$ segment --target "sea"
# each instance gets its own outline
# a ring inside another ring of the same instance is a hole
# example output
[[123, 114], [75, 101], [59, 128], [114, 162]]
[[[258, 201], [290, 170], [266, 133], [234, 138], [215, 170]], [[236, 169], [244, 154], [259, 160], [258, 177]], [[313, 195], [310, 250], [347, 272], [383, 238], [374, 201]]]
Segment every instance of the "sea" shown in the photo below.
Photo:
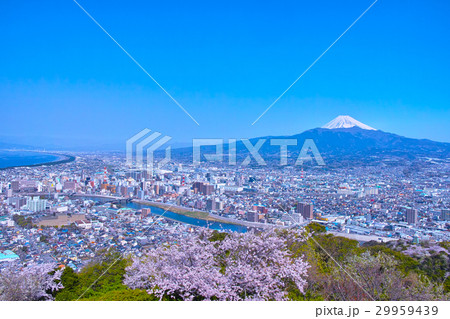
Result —
[[62, 159], [65, 157], [58, 155], [45, 153], [41, 152], [29, 151], [3, 150], [0, 150], [0, 169], [11, 167], [22, 166], [38, 165], [57, 161]]

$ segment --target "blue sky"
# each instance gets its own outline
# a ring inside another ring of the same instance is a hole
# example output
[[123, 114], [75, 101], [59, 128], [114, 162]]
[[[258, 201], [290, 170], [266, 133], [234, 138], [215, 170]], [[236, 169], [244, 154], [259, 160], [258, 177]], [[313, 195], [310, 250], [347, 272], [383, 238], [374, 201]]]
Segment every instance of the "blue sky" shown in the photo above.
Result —
[[174, 137], [176, 142], [188, 142], [192, 137], [236, 138], [292, 134], [323, 125], [338, 115], [347, 114], [373, 127], [406, 136], [450, 142], [450, 93], [449, 86], [450, 26], [448, 1], [421, 1], [379, 0], [270, 111], [253, 126], [252, 122], [332, 43], [373, 1], [176, 1], [78, 1], [164, 88], [166, 88], [201, 125], [196, 124], [103, 33], [73, 1], [25, 1], [5, 0], [0, 2], [0, 100], [2, 112], [1, 138], [30, 144], [101, 145], [120, 145], [129, 137], [146, 127]]

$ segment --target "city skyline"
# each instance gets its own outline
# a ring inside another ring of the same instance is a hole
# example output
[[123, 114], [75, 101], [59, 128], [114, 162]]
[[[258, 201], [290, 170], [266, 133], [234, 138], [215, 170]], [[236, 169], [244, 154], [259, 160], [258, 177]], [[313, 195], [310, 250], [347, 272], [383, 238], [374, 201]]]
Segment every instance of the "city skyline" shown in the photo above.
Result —
[[345, 5], [323, 1], [305, 4], [287, 2], [283, 5], [245, 3], [237, 7], [232, 3], [208, 6], [197, 3], [188, 5], [180, 3], [156, 4], [111, 2], [107, 5], [78, 1], [201, 125], [196, 124], [72, 1], [55, 3], [45, 2], [39, 3], [40, 15], [35, 15], [37, 3], [2, 3], [2, 40], [9, 48], [1, 53], [0, 91], [5, 119], [0, 134], [3, 142], [11, 141], [23, 144], [57, 144], [71, 147], [85, 145], [118, 145], [145, 126], [172, 136], [178, 143], [186, 143], [192, 138], [257, 137], [271, 135], [291, 135], [322, 126], [340, 114], [348, 114], [360, 121], [378, 129], [408, 137], [450, 142], [450, 130], [447, 125], [449, 96], [446, 89], [447, 59], [450, 42], [444, 35], [449, 23], [445, 16], [449, 4], [410, 2], [406, 7], [403, 3], [379, 1], [289, 90], [254, 126], [253, 121], [370, 5], [373, 1], [346, 1]]

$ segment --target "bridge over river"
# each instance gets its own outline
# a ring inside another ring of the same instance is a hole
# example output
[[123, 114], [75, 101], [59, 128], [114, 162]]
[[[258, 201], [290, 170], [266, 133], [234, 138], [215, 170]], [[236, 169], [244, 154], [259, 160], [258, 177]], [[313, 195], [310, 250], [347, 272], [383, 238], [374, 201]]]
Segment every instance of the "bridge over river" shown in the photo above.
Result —
[[[72, 199], [76, 199], [76, 198], [96, 201], [102, 203], [116, 203], [132, 209], [140, 209], [146, 207], [152, 207], [152, 213], [180, 222], [202, 227], [210, 228], [220, 230], [229, 230], [233, 231], [244, 232], [250, 229], [264, 229], [283, 228], [284, 226], [233, 219], [202, 211], [193, 211], [186, 207], [150, 201], [133, 199], [108, 195], [94, 194], [72, 193], [65, 194], [63, 193], [26, 193], [25, 196], [38, 196], [50, 198], [56, 195], [67, 196]], [[206, 215], [206, 218], [201, 218], [192, 216], [191, 212], [198, 212]]]

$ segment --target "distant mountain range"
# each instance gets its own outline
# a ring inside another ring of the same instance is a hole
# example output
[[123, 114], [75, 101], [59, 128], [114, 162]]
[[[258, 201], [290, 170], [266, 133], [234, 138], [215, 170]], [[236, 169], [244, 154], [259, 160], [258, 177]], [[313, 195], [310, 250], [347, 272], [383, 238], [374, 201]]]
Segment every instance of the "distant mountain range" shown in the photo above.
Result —
[[[444, 159], [450, 159], [450, 143], [437, 142], [426, 139], [416, 139], [404, 137], [396, 134], [381, 131], [360, 122], [348, 115], [340, 115], [322, 127], [308, 130], [298, 134], [287, 136], [268, 136], [252, 138], [248, 141], [254, 146], [261, 138], [266, 140], [258, 151], [265, 160], [279, 160], [280, 146], [271, 145], [270, 139], [297, 139], [297, 146], [288, 146], [288, 152], [291, 162], [295, 161], [305, 141], [309, 139], [313, 140], [326, 163], [334, 162], [369, 161], [375, 161], [376, 159], [401, 158], [413, 159], [419, 157], [430, 157]], [[182, 158], [192, 160], [192, 146], [172, 143], [172, 159]], [[20, 143], [10, 143], [9, 139], [3, 138], [4, 142], [0, 142], [0, 149], [20, 149], [24, 150], [41, 149], [44, 147], [35, 145], [31, 146]], [[69, 148], [74, 151], [87, 151], [94, 150], [98, 151], [125, 150], [119, 144], [113, 147], [111, 143], [110, 146], [83, 148], [82, 146]], [[236, 155], [238, 162], [249, 155], [249, 151], [242, 141], [238, 140], [236, 144]], [[201, 154], [215, 154], [215, 146], [205, 146], [201, 148]], [[225, 143], [223, 147], [225, 158], [229, 152], [229, 145]], [[54, 147], [46, 146], [44, 149], [61, 150], [65, 147]], [[156, 152], [156, 156], [164, 156], [164, 150]]]
[[[280, 147], [270, 144], [270, 139], [297, 139], [297, 146], [288, 146], [289, 157], [293, 157], [297, 156], [305, 140], [312, 139], [325, 160], [333, 160], [333, 161], [358, 159], [358, 161], [375, 157], [387, 158], [388, 157], [397, 157], [413, 159], [419, 157], [450, 158], [450, 143], [437, 142], [426, 139], [417, 139], [409, 138], [375, 129], [354, 119], [348, 115], [344, 115], [336, 118], [321, 128], [316, 128], [305, 131], [299, 134], [287, 136], [268, 136], [249, 139], [254, 146], [258, 140], [265, 139], [266, 141], [259, 150], [259, 154], [267, 158], [276, 158], [280, 151]], [[173, 150], [171, 155], [175, 157], [180, 156], [184, 157], [188, 156], [192, 156], [192, 147], [186, 147]], [[248, 155], [247, 147], [239, 140], [236, 144], [237, 159]], [[206, 146], [201, 148], [201, 154], [215, 153], [215, 146]], [[228, 153], [229, 145], [224, 145], [224, 154]]]

